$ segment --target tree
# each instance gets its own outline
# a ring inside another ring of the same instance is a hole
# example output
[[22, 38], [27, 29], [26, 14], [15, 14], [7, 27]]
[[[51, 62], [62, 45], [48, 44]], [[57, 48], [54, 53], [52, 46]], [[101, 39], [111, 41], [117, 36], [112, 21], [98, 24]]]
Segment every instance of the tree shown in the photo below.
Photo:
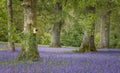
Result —
[[109, 38], [110, 24], [110, 12], [107, 12], [105, 15], [101, 16], [101, 22], [102, 20], [101, 24], [100, 35], [100, 39], [99, 48], [109, 48]]
[[95, 46], [94, 39], [95, 23], [96, 19], [95, 21], [95, 9], [96, 11], [95, 7], [91, 6], [87, 6], [86, 8], [86, 12], [85, 10], [86, 14], [88, 23], [87, 24], [89, 25], [86, 25], [90, 27], [88, 28], [86, 28], [84, 32], [83, 39], [81, 45], [79, 49], [79, 52], [91, 52], [89, 51], [96, 52], [97, 51]]
[[24, 11], [24, 26], [23, 37], [22, 48], [18, 56], [18, 60], [24, 60], [31, 61], [35, 61], [39, 59], [39, 54], [37, 48], [37, 44], [36, 39], [37, 41], [36, 36], [37, 30], [36, 26], [37, 28], [36, 18], [37, 20], [36, 13], [36, 8], [37, 0], [23, 0], [22, 7], [23, 5]]
[[56, 20], [52, 28], [52, 36], [51, 43], [51, 47], [60, 47], [60, 38], [61, 28], [63, 24], [62, 17], [61, 19], [62, 15], [62, 3], [63, 2], [60, 1], [56, 2], [55, 7], [56, 12], [55, 13], [55, 20]]
[[8, 4], [7, 2], [8, 6], [8, 41], [9, 41], [8, 45], [10, 49], [10, 50], [15, 51], [14, 37], [13, 36], [14, 32], [13, 27], [14, 27], [13, 22], [13, 15], [12, 4], [12, 0], [8, 0]]
[[109, 48], [109, 41], [110, 27], [110, 15], [112, 11], [116, 8], [116, 5], [113, 3], [115, 2], [107, 1], [106, 5], [104, 6], [103, 11], [101, 15], [101, 22], [100, 26], [101, 24], [100, 29], [100, 37], [99, 48]]

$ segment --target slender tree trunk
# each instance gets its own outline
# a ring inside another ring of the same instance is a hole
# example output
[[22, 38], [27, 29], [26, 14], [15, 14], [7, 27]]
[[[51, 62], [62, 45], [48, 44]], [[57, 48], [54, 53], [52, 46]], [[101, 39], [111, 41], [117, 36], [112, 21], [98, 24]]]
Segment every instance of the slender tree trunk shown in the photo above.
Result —
[[[62, 8], [62, 3], [61, 2], [57, 2], [55, 6], [56, 11], [55, 15], [55, 19], [58, 21], [53, 25], [52, 31], [52, 35], [51, 42], [51, 47], [60, 47], [61, 46], [60, 43], [60, 38], [61, 28], [63, 24], [63, 22], [61, 18], [62, 14], [61, 16]], [[60, 17], [59, 18], [59, 16], [60, 16]], [[60, 19], [60, 20], [59, 21], [59, 19]]]
[[94, 39], [95, 29], [95, 22], [92, 26], [89, 38], [89, 45], [90, 51], [94, 51], [93, 52], [97, 51], [95, 45]]
[[110, 12], [108, 12], [102, 16], [101, 19], [101, 24], [100, 35], [100, 39], [99, 48], [109, 48], [109, 38], [110, 24]]
[[22, 36], [24, 36], [22, 44], [22, 48], [18, 56], [18, 60], [23, 60], [27, 61], [25, 60], [30, 61], [35, 61], [39, 59], [39, 55], [37, 47], [36, 36], [37, 31], [36, 28], [37, 27], [36, 20], [37, 16], [36, 18], [36, 6], [37, 0], [23, 0], [23, 4], [22, 4], [24, 8], [24, 35]]
[[8, 46], [10, 49], [10, 50], [14, 52], [15, 50], [14, 39], [13, 38], [14, 30], [12, 29], [13, 25], [13, 15], [12, 4], [12, 0], [8, 0], [8, 4], [7, 2], [8, 6]]

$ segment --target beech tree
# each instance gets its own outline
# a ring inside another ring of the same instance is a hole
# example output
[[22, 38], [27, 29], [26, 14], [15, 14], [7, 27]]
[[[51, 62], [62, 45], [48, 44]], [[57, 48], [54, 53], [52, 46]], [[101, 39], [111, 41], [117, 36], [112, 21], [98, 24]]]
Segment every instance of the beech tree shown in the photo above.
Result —
[[57, 3], [56, 1], [55, 8], [55, 16], [54, 16], [56, 21], [55, 21], [53, 26], [52, 29], [52, 34], [51, 43], [51, 47], [60, 47], [60, 38], [61, 28], [63, 24], [62, 15], [62, 3], [63, 2], [59, 1]]
[[100, 33], [100, 39], [99, 48], [109, 48], [109, 38], [110, 24], [110, 12], [106, 12], [106, 14], [102, 16], [101, 15], [101, 20]]
[[24, 11], [24, 26], [23, 37], [22, 48], [18, 56], [18, 60], [21, 60], [34, 61], [39, 59], [39, 55], [37, 47], [37, 41], [36, 43], [37, 38], [36, 40], [37, 26], [36, 18], [37, 20], [36, 13], [36, 8], [37, 0], [23, 0], [22, 7], [23, 5]]
[[[91, 6], [87, 6], [85, 11], [86, 13], [85, 17], [86, 16], [87, 17], [87, 21], [86, 22], [88, 21], [88, 25], [86, 25], [90, 27], [88, 28], [86, 28], [84, 32], [83, 39], [81, 45], [79, 49], [79, 52], [91, 52], [89, 51], [96, 52], [97, 51], [95, 46], [94, 39], [95, 23], [96, 19], [95, 21], [95, 9], [96, 11], [95, 7]], [[89, 23], [89, 21], [90, 21], [90, 22]]]
[[[21, 38], [23, 38], [22, 44], [23, 43], [23, 47], [25, 47], [24, 45], [29, 45], [28, 42], [29, 38], [32, 38], [27, 35], [30, 31], [32, 35], [33, 34], [33, 30], [37, 29], [35, 28], [37, 27], [39, 31], [37, 33], [37, 43], [41, 44], [42, 45], [51, 45], [52, 47], [69, 46], [79, 47], [81, 45], [80, 49], [81, 48], [84, 47], [84, 43], [86, 43], [89, 47], [94, 46], [95, 47], [92, 43], [95, 41], [95, 44], [99, 48], [119, 48], [120, 42], [119, 43], [120, 38], [118, 32], [119, 34], [120, 12], [120, 0], [72, 0], [51, 0], [53, 1], [47, 0], [38, 0], [37, 8], [37, 17], [38, 17], [37, 21], [39, 25], [37, 25], [34, 21], [36, 18], [32, 16], [34, 12], [31, 10], [34, 8], [36, 9], [34, 6], [32, 9], [33, 3], [30, 4], [26, 1], [32, 1], [30, 0], [9, 0], [10, 1], [14, 1], [12, 2], [12, 6], [8, 4], [8, 8], [12, 7], [12, 8], [8, 13], [8, 9], [6, 9], [6, 3], [8, 0], [1, 0], [0, 3], [0, 29], [0, 41], [5, 42], [10, 41], [8, 42], [12, 42], [8, 44], [11, 45], [11, 50], [15, 51], [12, 48], [13, 43], [19, 43], [21, 42]], [[23, 6], [20, 5], [21, 1], [23, 1]], [[94, 31], [95, 31], [95, 39], [94, 41]], [[22, 26], [23, 20], [24, 22], [24, 26]], [[95, 30], [94, 29], [94, 24], [96, 28]], [[92, 7], [94, 9], [92, 9], [88, 7]], [[24, 13], [21, 12], [24, 9]], [[24, 15], [25, 19], [23, 18], [23, 13]], [[94, 10], [95, 7], [95, 13], [93, 12]], [[9, 36], [8, 33], [8, 29], [9, 31]], [[94, 16], [96, 17], [94, 20]], [[9, 19], [9, 21], [6, 20]], [[26, 53], [25, 51], [24, 55]], [[22, 7], [23, 7], [25, 8], [21, 8]], [[5, 25], [6, 24], [7, 24], [9, 25]], [[23, 31], [24, 28], [24, 33]], [[9, 17], [8, 15], [9, 13]]]
[[109, 38], [110, 30], [110, 16], [113, 10], [116, 10], [117, 5], [116, 4], [114, 1], [107, 1], [104, 6], [104, 8], [102, 8], [101, 16], [100, 20], [101, 18], [101, 20], [100, 24], [101, 22], [100, 27], [100, 39], [99, 46], [97, 47], [102, 48], [109, 48], [109, 40], [110, 36]]

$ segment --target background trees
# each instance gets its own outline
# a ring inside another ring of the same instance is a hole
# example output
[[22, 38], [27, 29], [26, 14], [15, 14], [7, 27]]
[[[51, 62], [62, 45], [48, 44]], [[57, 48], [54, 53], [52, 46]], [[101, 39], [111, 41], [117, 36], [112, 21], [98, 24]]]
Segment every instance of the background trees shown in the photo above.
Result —
[[101, 19], [100, 24], [100, 37], [99, 48], [109, 48], [110, 46], [109, 45], [111, 37], [110, 32], [114, 30], [109, 29], [113, 27], [109, 27], [111, 26], [114, 26], [111, 21], [112, 19], [113, 21], [114, 16], [111, 17], [111, 16], [113, 12], [118, 10], [119, 5], [118, 1], [113, 1], [115, 0], [111, 1], [112, 0], [108, 1], [107, 0], [102, 3], [100, 4], [104, 5], [100, 8], [99, 6], [99, 10], [101, 10], [100, 13], [100, 21]]
[[54, 6], [56, 7], [54, 7], [55, 9], [55, 13], [54, 17], [55, 21], [52, 28], [52, 34], [51, 43], [51, 47], [60, 47], [60, 39], [61, 29], [63, 24], [62, 13], [63, 8], [62, 3], [62, 1], [57, 1], [59, 2], [56, 2]]
[[[62, 23], [62, 27], [58, 30], [61, 34], [59, 37], [59, 45], [64, 46], [71, 46], [80, 47], [81, 43], [82, 44], [85, 31], [89, 32], [88, 33], [89, 37], [91, 31], [96, 33], [94, 34], [95, 38], [94, 40], [95, 42], [95, 46], [101, 48], [119, 48], [120, 43], [119, 40], [120, 40], [119, 35], [119, 23], [120, 23], [119, 19], [120, 13], [120, 9], [119, 11], [120, 4], [119, 0], [106, 0], [102, 1], [90, 0], [55, 0], [51, 1], [47, 0], [38, 0], [37, 7], [37, 13], [36, 13], [38, 20], [37, 18], [38, 26], [37, 24], [38, 31], [37, 35], [36, 33], [38, 39], [37, 40], [38, 43], [44, 45], [51, 45], [51, 39], [52, 37], [54, 41], [55, 40], [52, 35], [53, 35], [53, 26], [55, 27], [55, 24], [60, 23], [64, 20], [64, 24]], [[15, 42], [21, 42], [22, 35], [23, 29], [23, 20], [24, 22], [22, 10], [21, 1], [17, 0], [14, 0], [13, 3], [13, 17], [15, 30], [14, 34], [15, 40]], [[7, 19], [8, 17], [7, 12], [7, 8], [6, 1], [2, 0], [0, 3], [1, 4], [0, 11], [0, 27], [1, 25], [0, 32], [0, 41], [8, 41], [7, 26]], [[90, 13], [92, 12], [87, 11], [88, 13], [85, 12], [86, 8], [86, 7], [91, 6], [95, 8], [95, 13]], [[106, 25], [103, 29], [103, 27], [105, 24], [109, 24], [107, 32], [104, 32], [104, 29], [106, 30]], [[95, 18], [94, 22], [95, 23], [91, 24], [92, 20], [95, 16]], [[91, 28], [93, 24], [96, 24], [95, 25], [95, 30], [94, 32], [94, 28]], [[59, 1], [58, 9], [56, 9], [58, 3]], [[90, 31], [87, 31], [88, 29]], [[104, 35], [106, 34], [106, 37]], [[106, 38], [104, 39], [103, 37], [104, 37]], [[57, 29], [56, 30], [57, 32]]]

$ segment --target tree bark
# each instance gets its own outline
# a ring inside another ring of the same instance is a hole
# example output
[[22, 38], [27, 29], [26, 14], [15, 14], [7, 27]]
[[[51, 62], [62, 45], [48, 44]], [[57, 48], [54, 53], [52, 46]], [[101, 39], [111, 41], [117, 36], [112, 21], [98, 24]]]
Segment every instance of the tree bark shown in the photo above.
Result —
[[7, 2], [8, 8], [8, 46], [10, 50], [14, 52], [15, 50], [15, 46], [13, 37], [14, 31], [12, 28], [13, 28], [13, 15], [12, 4], [12, 0], [8, 0]]
[[[88, 28], [85, 30], [82, 42], [78, 52], [96, 52], [97, 51], [95, 46], [94, 39], [95, 25], [95, 19], [93, 19], [93, 22], [92, 20], [90, 26], [88, 23], [88, 26], [92, 27], [90, 29]], [[86, 8], [86, 14], [90, 13], [95, 14], [95, 7], [89, 6], [87, 7]]]
[[38, 60], [40, 56], [39, 55], [38, 49], [37, 48], [37, 44], [36, 39], [37, 41], [36, 36], [37, 31], [36, 28], [37, 30], [36, 26], [37, 28], [36, 19], [37, 19], [36, 14], [36, 6], [37, 0], [23, 0], [23, 4], [22, 4], [24, 8], [24, 32], [23, 30], [24, 35], [22, 36], [24, 36], [22, 44], [22, 48], [18, 56], [18, 60], [33, 61], [34, 61]]
[[89, 36], [88, 31], [84, 31], [83, 39], [81, 45], [79, 49], [79, 52], [89, 52], [90, 51], [89, 46]]
[[[97, 51], [95, 46], [94, 39], [94, 32], [95, 28], [94, 30], [92, 29], [91, 28], [92, 32], [88, 33], [90, 32], [86, 31], [85, 30], [82, 42], [78, 52], [96, 52]], [[94, 25], [93, 27], [95, 27]]]
[[89, 45], [90, 51], [96, 52], [97, 50], [95, 46], [94, 38], [95, 30], [95, 22], [92, 26], [89, 38]]
[[100, 37], [99, 48], [109, 48], [109, 38], [110, 24], [110, 12], [108, 12], [102, 16], [101, 19], [101, 25], [100, 29], [101, 27], [100, 32]]
[[62, 23], [61, 21], [59, 22], [53, 26], [52, 33], [51, 46], [52, 47], [60, 47], [61, 46], [60, 43], [60, 35]]
[[51, 45], [51, 47], [60, 47], [61, 46], [60, 43], [60, 38], [61, 28], [63, 24], [62, 17], [61, 19], [62, 15], [62, 12], [61, 14], [62, 10], [62, 3], [61, 2], [57, 2], [55, 6], [56, 11], [55, 16], [55, 18], [57, 22], [53, 25], [52, 32]]

